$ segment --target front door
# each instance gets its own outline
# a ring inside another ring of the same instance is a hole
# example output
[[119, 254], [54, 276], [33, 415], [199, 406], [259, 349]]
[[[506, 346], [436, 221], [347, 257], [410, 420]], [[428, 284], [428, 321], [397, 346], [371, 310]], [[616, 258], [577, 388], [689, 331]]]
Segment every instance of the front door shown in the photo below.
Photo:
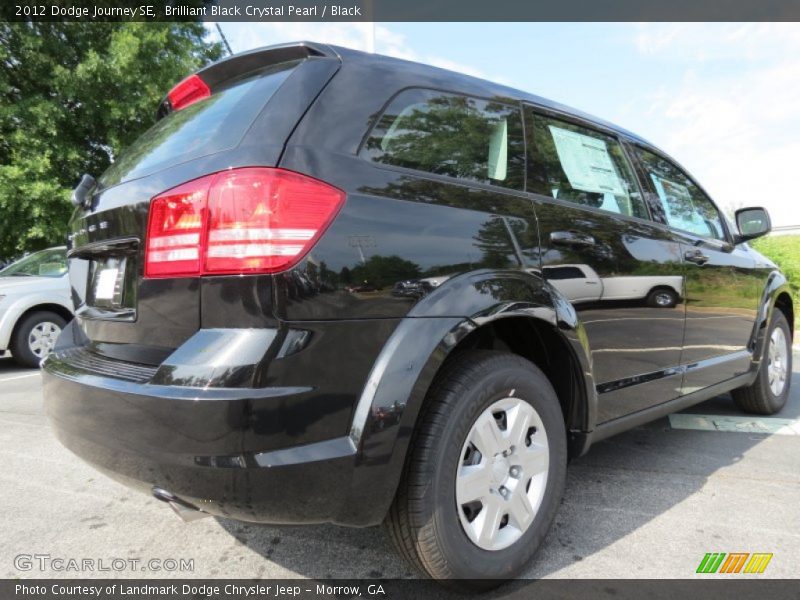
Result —
[[[544, 276], [573, 303], [583, 323], [590, 345], [598, 397], [598, 422], [608, 421], [679, 396], [682, 377], [679, 366], [684, 329], [684, 297], [680, 242], [669, 229], [652, 221], [628, 158], [616, 136], [584, 124], [526, 106], [526, 129], [529, 137], [528, 190], [532, 194], [540, 232], [540, 259]], [[575, 281], [564, 279], [573, 272]]]
[[633, 151], [641, 167], [645, 183], [662, 213], [659, 217], [671, 227], [680, 240], [685, 267], [687, 319], [681, 361], [686, 370], [681, 393], [687, 394], [746, 372], [750, 366], [751, 355], [748, 346], [752, 334], [763, 283], [763, 274], [755, 269], [755, 261], [741, 248], [734, 246], [724, 220], [716, 206], [697, 184], [681, 169], [667, 158], [637, 146]]

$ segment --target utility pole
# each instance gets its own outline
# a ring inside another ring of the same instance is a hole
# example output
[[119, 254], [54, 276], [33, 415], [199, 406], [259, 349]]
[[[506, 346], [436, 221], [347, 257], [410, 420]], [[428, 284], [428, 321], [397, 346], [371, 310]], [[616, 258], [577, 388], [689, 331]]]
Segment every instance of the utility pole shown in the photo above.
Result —
[[374, 0], [365, 0], [364, 6], [366, 19], [370, 26], [370, 30], [367, 36], [367, 52], [371, 53], [375, 53], [376, 45], [376, 41], [375, 36], [376, 30], [374, 10]]
[[233, 55], [231, 47], [228, 41], [223, 32], [219, 22], [215, 22], [216, 28], [227, 51], [229, 55]]

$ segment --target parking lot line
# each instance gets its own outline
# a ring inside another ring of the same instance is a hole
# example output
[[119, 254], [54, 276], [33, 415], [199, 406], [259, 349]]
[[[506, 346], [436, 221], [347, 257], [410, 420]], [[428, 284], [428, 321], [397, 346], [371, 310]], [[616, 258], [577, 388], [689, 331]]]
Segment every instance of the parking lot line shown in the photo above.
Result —
[[771, 434], [800, 436], [800, 419], [786, 419], [769, 417], [765, 418], [750, 417], [685, 414], [680, 413], [669, 415], [670, 426], [674, 429], [683, 429], [712, 431]]
[[26, 378], [31, 377], [38, 376], [40, 375], [39, 370], [35, 372], [3, 378], [0, 378], [0, 382], [9, 381]]

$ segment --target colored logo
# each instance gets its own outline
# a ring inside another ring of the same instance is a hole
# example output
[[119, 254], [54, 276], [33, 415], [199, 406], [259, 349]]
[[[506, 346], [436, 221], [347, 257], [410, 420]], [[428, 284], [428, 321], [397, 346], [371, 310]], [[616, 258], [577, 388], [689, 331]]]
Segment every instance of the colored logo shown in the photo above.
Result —
[[764, 572], [767, 566], [773, 557], [773, 553], [706, 553], [704, 557], [697, 568], [696, 572], [706, 574], [729, 574], [748, 573], [759, 574]]

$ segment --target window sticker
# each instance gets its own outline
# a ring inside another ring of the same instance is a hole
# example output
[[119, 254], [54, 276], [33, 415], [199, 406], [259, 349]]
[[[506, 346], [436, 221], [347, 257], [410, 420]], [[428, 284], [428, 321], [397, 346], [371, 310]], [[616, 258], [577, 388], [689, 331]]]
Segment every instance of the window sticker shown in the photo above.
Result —
[[665, 209], [668, 222], [671, 226], [704, 236], [708, 236], [718, 239], [724, 239], [724, 235], [719, 229], [718, 221], [707, 219], [696, 209], [690, 189], [686, 185], [662, 178], [651, 173], [651, 178], [658, 194], [661, 199]]
[[568, 179], [570, 186], [574, 189], [592, 193], [607, 193], [624, 196], [626, 192], [618, 176], [605, 141], [572, 131], [549, 125], [550, 130], [562, 168]]
[[691, 231], [697, 226], [702, 224], [694, 208], [690, 191], [688, 187], [680, 183], [659, 177], [651, 172], [651, 178], [658, 195], [662, 201], [666, 212], [668, 221], [674, 225]]

